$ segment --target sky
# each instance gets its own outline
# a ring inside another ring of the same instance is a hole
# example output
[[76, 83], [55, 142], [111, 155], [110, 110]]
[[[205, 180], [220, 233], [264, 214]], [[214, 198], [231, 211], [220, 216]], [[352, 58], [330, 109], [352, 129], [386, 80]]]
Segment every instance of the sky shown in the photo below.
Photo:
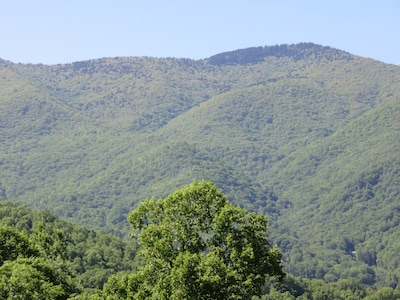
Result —
[[310, 42], [343, 50], [353, 54], [378, 60], [387, 63], [400, 65], [400, 0], [335, 0], [198, 0], [108, 0], [3, 0], [0, 4], [0, 58], [17, 63], [51, 64], [68, 63], [106, 57], [131, 56], [169, 57], [199, 59], [203, 59], [219, 53], [252, 47]]

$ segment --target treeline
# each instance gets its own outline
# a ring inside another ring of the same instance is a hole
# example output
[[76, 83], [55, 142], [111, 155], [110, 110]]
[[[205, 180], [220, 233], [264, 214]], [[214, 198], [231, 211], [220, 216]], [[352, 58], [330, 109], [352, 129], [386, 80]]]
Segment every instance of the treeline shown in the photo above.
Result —
[[148, 199], [130, 214], [129, 220], [140, 243], [136, 244], [136, 238], [126, 242], [109, 234], [97, 233], [61, 220], [48, 212], [31, 210], [24, 205], [0, 201], [0, 298], [5, 299], [73, 299], [77, 300], [124, 299], [173, 299], [178, 295], [185, 297], [181, 299], [250, 299], [254, 300], [279, 299], [286, 300], [297, 299], [390, 300], [399, 299], [400, 291], [390, 287], [371, 285], [355, 277], [329, 282], [319, 279], [309, 279], [281, 273], [280, 249], [270, 246], [266, 239], [267, 218], [260, 214], [250, 213], [229, 203], [223, 194], [208, 182], [197, 182], [176, 191], [163, 200]]
[[289, 45], [286, 44], [273, 46], [256, 47], [221, 53], [213, 56], [208, 59], [211, 64], [218, 65], [242, 65], [259, 63], [268, 57], [282, 58], [283, 57], [291, 57], [296, 61], [302, 59], [308, 59], [311, 55], [315, 58], [327, 58], [331, 60], [340, 59], [351, 60], [352, 58], [350, 54], [333, 48], [320, 46], [312, 43], [301, 43]]
[[362, 284], [358, 279], [354, 278], [341, 279], [337, 281], [328, 283], [326, 281], [318, 279], [310, 279], [288, 275], [284, 280], [283, 284], [271, 281], [267, 282], [264, 288], [264, 295], [260, 297], [253, 297], [253, 300], [293, 300], [297, 299], [308, 300], [328, 300], [332, 299], [339, 300], [359, 300], [363, 299], [368, 300], [395, 300], [400, 299], [400, 291], [389, 287], [385, 287], [373, 288], [367, 285]]
[[[2, 299], [13, 298], [11, 293], [25, 293], [29, 299], [51, 299], [56, 295], [56, 299], [66, 299], [68, 295], [92, 289], [101, 288], [109, 276], [122, 272], [131, 272], [134, 268], [133, 260], [137, 250], [136, 244], [133, 240], [128, 243], [113, 235], [93, 231], [61, 220], [51, 213], [44, 211], [33, 211], [26, 206], [2, 200], [0, 204], [0, 264], [0, 287]], [[39, 291], [51, 293], [43, 297], [44, 294], [35, 296]]]

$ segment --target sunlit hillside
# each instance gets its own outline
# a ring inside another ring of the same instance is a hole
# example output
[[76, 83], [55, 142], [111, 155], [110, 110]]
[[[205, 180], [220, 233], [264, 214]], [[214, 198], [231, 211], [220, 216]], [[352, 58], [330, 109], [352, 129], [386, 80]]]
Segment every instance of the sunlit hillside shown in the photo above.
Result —
[[271, 238], [284, 251], [285, 270], [296, 275], [334, 281], [340, 278], [357, 277], [365, 284], [380, 284], [396, 287], [400, 274], [398, 225], [400, 220], [399, 183], [400, 165], [399, 154], [400, 67], [353, 55], [340, 50], [308, 43], [251, 48], [222, 53], [204, 60], [140, 57], [107, 58], [60, 65], [16, 64], [0, 59], [0, 199], [26, 204], [35, 209], [46, 209], [64, 219], [95, 229], [126, 237], [129, 230], [127, 215], [142, 199], [164, 197], [177, 188], [198, 179], [212, 180], [235, 203], [269, 216]]

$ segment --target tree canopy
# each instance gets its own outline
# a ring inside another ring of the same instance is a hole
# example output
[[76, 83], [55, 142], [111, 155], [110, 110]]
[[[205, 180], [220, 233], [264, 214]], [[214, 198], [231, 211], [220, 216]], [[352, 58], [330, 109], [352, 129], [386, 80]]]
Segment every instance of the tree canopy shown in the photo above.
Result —
[[267, 276], [275, 276], [280, 279], [284, 277], [282, 270], [280, 250], [276, 247], [271, 247], [267, 239], [267, 217], [261, 214], [249, 213], [244, 209], [231, 204], [226, 197], [211, 181], [195, 181], [189, 185], [175, 191], [164, 199], [148, 199], [143, 202], [130, 214], [128, 219], [132, 226], [134, 235], [138, 238], [141, 249], [139, 253], [144, 261], [144, 265], [134, 274], [121, 279], [113, 278], [104, 286], [104, 291], [110, 295], [131, 299], [243, 299], [259, 294]]
[[41, 211], [33, 211], [26, 206], [1, 200], [0, 205], [0, 299], [66, 299], [77, 293], [84, 291], [92, 291], [103, 286], [108, 277], [119, 272], [130, 272], [134, 267], [133, 261], [136, 251], [136, 245], [133, 240], [128, 244], [118, 237], [99, 232], [91, 231], [83, 227], [60, 220], [49, 212]]

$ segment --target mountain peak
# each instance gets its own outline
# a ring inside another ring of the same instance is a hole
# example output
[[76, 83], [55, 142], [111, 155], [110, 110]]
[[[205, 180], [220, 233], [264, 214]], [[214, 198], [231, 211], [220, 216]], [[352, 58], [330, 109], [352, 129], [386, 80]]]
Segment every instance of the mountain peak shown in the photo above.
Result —
[[213, 56], [207, 59], [211, 64], [218, 65], [242, 65], [259, 63], [267, 57], [275, 57], [279, 58], [284, 57], [292, 57], [295, 61], [308, 58], [313, 55], [317, 57], [322, 56], [329, 60], [338, 59], [351, 59], [351, 54], [337, 49], [312, 43], [301, 43], [297, 44], [286, 44], [271, 46], [266, 46], [254, 47], [225, 52]]

